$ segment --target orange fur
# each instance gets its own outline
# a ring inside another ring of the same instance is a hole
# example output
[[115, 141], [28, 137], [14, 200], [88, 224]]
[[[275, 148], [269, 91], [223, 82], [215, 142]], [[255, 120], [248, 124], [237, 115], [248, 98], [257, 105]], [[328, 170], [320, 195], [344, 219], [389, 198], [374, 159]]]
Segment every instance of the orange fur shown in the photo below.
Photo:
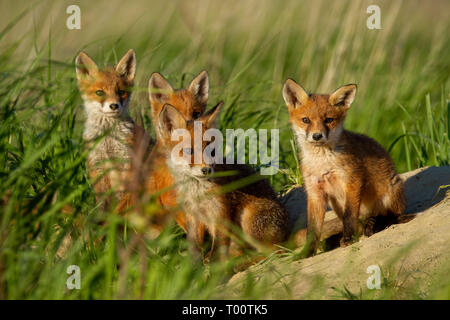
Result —
[[[124, 194], [130, 174], [130, 169], [136, 161], [136, 152], [138, 148], [146, 150], [151, 144], [151, 140], [143, 128], [135, 124], [128, 113], [128, 106], [134, 81], [136, 66], [136, 58], [133, 50], [129, 50], [115, 67], [109, 67], [104, 70], [100, 70], [92, 59], [86, 54], [82, 52], [76, 57], [76, 71], [79, 89], [83, 99], [87, 116], [83, 136], [88, 148], [92, 149], [88, 156], [88, 165], [89, 175], [94, 184], [94, 189], [98, 199], [113, 188], [116, 200], [121, 199]], [[113, 199], [108, 196], [103, 205], [106, 210]]]
[[372, 232], [373, 221], [377, 216], [391, 214], [397, 217], [401, 215], [405, 207], [403, 184], [388, 153], [375, 140], [363, 135], [344, 130], [343, 123], [356, 93], [356, 85], [345, 85], [329, 95], [309, 94], [299, 85], [289, 78], [284, 85], [283, 95], [288, 108], [290, 120], [300, 146], [302, 162], [301, 166], [302, 176], [307, 193], [308, 209], [308, 237], [312, 242], [312, 250], [316, 246], [321, 233], [325, 213], [328, 203], [343, 222], [344, 230], [341, 245], [349, 244], [353, 236], [363, 233], [370, 236]]
[[[158, 118], [161, 131], [161, 139], [162, 153], [165, 157], [176, 184], [177, 200], [181, 205], [185, 213], [187, 237], [190, 243], [200, 246], [203, 242], [203, 236], [206, 230], [211, 235], [213, 241], [210, 255], [217, 249], [220, 259], [240, 250], [236, 250], [237, 245], [230, 236], [238, 228], [259, 249], [261, 244], [270, 249], [272, 245], [285, 241], [289, 233], [290, 227], [287, 215], [267, 180], [261, 180], [239, 187], [235, 190], [224, 193], [222, 187], [257, 174], [251, 167], [245, 165], [223, 164], [215, 162], [208, 164], [203, 156], [200, 163], [193, 162], [197, 153], [203, 154], [206, 148], [212, 142], [201, 139], [201, 145], [196, 146], [194, 142], [195, 136], [194, 127], [197, 122], [201, 122], [201, 132], [196, 133], [203, 135], [207, 129], [215, 128], [221, 104], [194, 121], [185, 119], [183, 115], [175, 108], [167, 104], [161, 112]], [[171, 155], [172, 150], [180, 141], [172, 141], [171, 134], [175, 129], [186, 129], [190, 134], [191, 141], [183, 141], [184, 145], [180, 152], [180, 156], [184, 156], [184, 160], [172, 160]], [[214, 177], [210, 173], [224, 173], [228, 171], [236, 173], [230, 176]]]
[[[160, 230], [165, 226], [169, 218], [173, 214], [177, 223], [186, 231], [186, 219], [184, 213], [177, 209], [177, 202], [176, 193], [173, 187], [174, 181], [171, 173], [167, 166], [162, 144], [157, 120], [164, 104], [169, 103], [176, 106], [186, 119], [193, 119], [201, 115], [205, 110], [208, 98], [209, 82], [207, 73], [203, 71], [194, 79], [187, 88], [174, 90], [161, 74], [157, 73], [152, 74], [149, 81], [149, 97], [154, 126], [157, 138], [156, 143], [140, 173], [144, 176], [142, 181], [144, 196], [150, 197], [154, 194], [164, 190], [166, 190], [158, 196], [157, 202], [164, 209], [153, 216], [153, 227]], [[129, 195], [123, 199], [119, 205], [121, 211], [128, 207], [137, 203], [137, 198]]]
[[[91, 77], [81, 77], [78, 83], [84, 97], [86, 97], [91, 100], [102, 102], [109, 98], [113, 98], [115, 100], [129, 100], [130, 94], [129, 90], [132, 84], [118, 74], [113, 67], [109, 67], [104, 70], [97, 70], [92, 73]], [[106, 94], [100, 97], [95, 93], [99, 90], [103, 90]], [[118, 90], [122, 90], [121, 95], [118, 94]]]
[[[179, 110], [182, 115], [187, 119], [194, 119], [203, 114], [208, 100], [209, 86], [209, 80], [207, 72], [203, 71], [193, 80], [187, 88], [174, 90], [166, 80], [159, 73], [153, 73], [149, 81], [149, 97], [154, 125], [157, 135], [157, 142], [154, 150], [150, 156], [149, 163], [149, 170], [145, 185], [146, 194], [151, 194], [167, 188], [173, 188], [162, 194], [158, 199], [160, 205], [168, 210], [162, 212], [163, 216], [158, 219], [159, 224], [164, 224], [166, 220], [166, 213], [177, 207], [177, 202], [176, 193], [173, 187], [174, 181], [166, 162], [166, 158], [162, 151], [164, 148], [161, 142], [158, 121], [158, 117], [163, 107], [166, 103], [170, 104]], [[175, 213], [175, 220], [186, 232], [186, 219], [183, 211], [177, 210]]]

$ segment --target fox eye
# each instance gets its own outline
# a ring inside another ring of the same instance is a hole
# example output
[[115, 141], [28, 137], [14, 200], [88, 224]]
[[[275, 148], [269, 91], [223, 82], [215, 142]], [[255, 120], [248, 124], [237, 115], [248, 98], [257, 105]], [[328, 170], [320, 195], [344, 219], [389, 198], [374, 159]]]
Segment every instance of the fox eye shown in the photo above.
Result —
[[302, 119], [303, 123], [308, 124], [310, 123], [310, 119], [306, 117], [303, 117]]
[[97, 96], [104, 96], [105, 92], [102, 90], [97, 90], [96, 93]]
[[192, 148], [185, 148], [184, 147], [183, 152], [188, 155], [192, 155]]
[[328, 124], [333, 122], [335, 120], [332, 118], [326, 118], [324, 121], [324, 123]]
[[120, 97], [124, 97], [126, 95], [126, 91], [124, 90], [118, 90], [118, 94]]

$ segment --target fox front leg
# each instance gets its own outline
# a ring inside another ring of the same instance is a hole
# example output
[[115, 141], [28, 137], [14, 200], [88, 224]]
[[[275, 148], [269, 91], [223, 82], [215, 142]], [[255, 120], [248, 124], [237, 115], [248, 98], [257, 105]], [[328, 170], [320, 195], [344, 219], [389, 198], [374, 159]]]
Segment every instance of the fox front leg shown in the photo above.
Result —
[[195, 218], [191, 216], [186, 216], [186, 231], [189, 251], [191, 255], [195, 261], [200, 261], [201, 257], [200, 244], [203, 243], [204, 230], [204, 226], [200, 223]]
[[210, 251], [209, 251], [205, 260], [209, 262], [213, 257], [218, 259], [220, 261], [225, 261], [227, 257], [230, 244], [230, 239], [226, 231], [221, 231], [216, 229], [212, 231], [212, 242]]
[[305, 246], [303, 250], [305, 255], [309, 255], [314, 253], [318, 246], [320, 240], [323, 223], [326, 210], [327, 198], [326, 194], [320, 188], [316, 188], [307, 192], [307, 241]]
[[361, 186], [357, 183], [349, 183], [346, 192], [346, 196], [345, 207], [343, 217], [343, 236], [340, 242], [341, 246], [345, 246], [349, 245], [352, 241], [354, 237], [358, 237], [361, 232], [360, 228], [359, 219], [359, 214], [361, 199], [360, 195], [361, 191]]

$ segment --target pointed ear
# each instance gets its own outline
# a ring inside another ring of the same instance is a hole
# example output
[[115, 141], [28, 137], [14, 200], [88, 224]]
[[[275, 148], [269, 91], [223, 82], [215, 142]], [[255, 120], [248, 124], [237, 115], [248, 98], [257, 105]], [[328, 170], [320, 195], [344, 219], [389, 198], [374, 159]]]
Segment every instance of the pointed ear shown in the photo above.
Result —
[[84, 52], [80, 52], [76, 58], [75, 62], [76, 64], [76, 72], [78, 80], [79, 80], [84, 76], [91, 76], [98, 71], [98, 68], [94, 61], [85, 53]]
[[171, 86], [161, 74], [157, 73], [153, 73], [150, 78], [149, 83], [149, 98], [151, 103], [155, 102], [162, 103], [163, 103], [169, 99], [169, 95], [173, 93], [173, 89]]
[[283, 97], [288, 107], [290, 107], [295, 108], [300, 106], [306, 104], [307, 101], [309, 96], [305, 90], [297, 83], [293, 80], [292, 79], [288, 79], [285, 83], [283, 89]]
[[202, 71], [197, 77], [193, 79], [190, 85], [188, 90], [192, 93], [199, 103], [204, 104], [206, 104], [208, 100], [209, 86], [209, 77], [207, 72], [206, 71]]
[[187, 122], [183, 116], [176, 108], [169, 104], [165, 104], [159, 115], [158, 124], [160, 132], [165, 136], [170, 137], [171, 133], [176, 129], [185, 129], [187, 126]]
[[136, 55], [133, 49], [130, 49], [121, 59], [117, 65], [116, 65], [115, 69], [119, 74], [121, 77], [125, 78], [127, 82], [131, 83], [134, 81], [136, 70]]
[[339, 88], [329, 96], [329, 103], [334, 106], [340, 106], [338, 107], [344, 106], [348, 108], [349, 108], [354, 99], [356, 92], [357, 87], [356, 84], [349, 84]]
[[207, 112], [205, 114], [202, 118], [206, 118], [206, 127], [209, 128], [217, 128], [219, 117], [220, 112], [223, 105], [223, 101], [220, 101], [217, 105]]

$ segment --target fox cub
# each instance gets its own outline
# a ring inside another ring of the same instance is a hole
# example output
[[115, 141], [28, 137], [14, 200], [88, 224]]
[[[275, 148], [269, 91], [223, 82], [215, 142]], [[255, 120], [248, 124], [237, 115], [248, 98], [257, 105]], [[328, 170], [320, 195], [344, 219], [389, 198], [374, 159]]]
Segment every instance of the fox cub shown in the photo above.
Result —
[[[237, 228], [243, 231], [244, 235], [255, 241], [250, 243], [258, 248], [260, 244], [270, 246], [274, 244], [284, 242], [288, 236], [290, 229], [288, 217], [284, 209], [277, 199], [276, 195], [266, 180], [261, 180], [228, 192], [223, 191], [224, 186], [255, 174], [251, 167], [244, 165], [220, 164], [213, 151], [208, 155], [206, 149], [212, 143], [202, 136], [207, 129], [215, 128], [222, 103], [219, 103], [215, 108], [194, 120], [189, 120], [176, 108], [168, 104], [164, 106], [158, 117], [161, 139], [161, 143], [166, 162], [174, 179], [178, 201], [185, 213], [187, 236], [195, 253], [203, 242], [205, 230], [211, 235], [212, 245], [209, 257], [216, 251], [221, 260], [228, 255], [236, 256], [241, 254], [242, 247], [230, 239], [230, 233]], [[181, 142], [171, 140], [172, 132], [177, 129], [183, 129], [191, 135]], [[179, 151], [179, 157], [174, 157], [172, 153], [177, 144]], [[224, 177], [224, 171], [237, 173]], [[202, 134], [200, 138], [194, 135]], [[202, 160], [193, 161], [198, 158]], [[209, 161], [204, 160], [208, 157]], [[182, 143], [182, 149], [179, 144]]]
[[[83, 137], [89, 148], [93, 147], [88, 156], [88, 169], [90, 178], [95, 182], [94, 188], [98, 199], [112, 189], [115, 193], [115, 197], [119, 199], [123, 196], [135, 146], [144, 142], [150, 145], [150, 138], [141, 127], [137, 126], [127, 112], [135, 76], [136, 64], [136, 58], [134, 50], [129, 50], [114, 68], [110, 67], [103, 70], [99, 69], [93, 60], [82, 51], [76, 58], [76, 74], [87, 117], [84, 130]], [[111, 198], [107, 196], [103, 207], [107, 209], [111, 202]], [[95, 141], [100, 138], [100, 142]]]
[[320, 94], [308, 94], [301, 86], [291, 79], [287, 79], [283, 89], [283, 96], [288, 108], [290, 120], [301, 151], [301, 172], [307, 194], [308, 226], [308, 239], [311, 243], [310, 250], [314, 250], [320, 237], [326, 209], [328, 203], [343, 222], [343, 237], [340, 244], [344, 246], [351, 241], [353, 236], [363, 233], [369, 237], [373, 232], [373, 225], [377, 216], [392, 215], [397, 218], [403, 213], [405, 206], [403, 184], [388, 153], [374, 140], [364, 135], [351, 132], [343, 128], [346, 113], [354, 99], [357, 85], [351, 84], [340, 87], [330, 95]]
[[[199, 117], [205, 111], [208, 99], [209, 89], [209, 78], [206, 71], [203, 71], [193, 79], [187, 88], [183, 89], [175, 90], [172, 87], [162, 75], [158, 73], [153, 73], [149, 81], [149, 97], [153, 122], [156, 133], [156, 143], [152, 151], [146, 164], [147, 169], [144, 186], [146, 195], [151, 195], [166, 189], [157, 199], [158, 203], [165, 209], [159, 214], [154, 217], [155, 227], [163, 228], [167, 220], [169, 211], [177, 207], [176, 191], [173, 189], [174, 181], [172, 174], [167, 165], [165, 153], [164, 140], [161, 136], [161, 132], [158, 119], [162, 109], [165, 104], [169, 104], [176, 108], [186, 120], [193, 120]], [[185, 214], [179, 210], [175, 214], [175, 218], [178, 224], [186, 231]]]

